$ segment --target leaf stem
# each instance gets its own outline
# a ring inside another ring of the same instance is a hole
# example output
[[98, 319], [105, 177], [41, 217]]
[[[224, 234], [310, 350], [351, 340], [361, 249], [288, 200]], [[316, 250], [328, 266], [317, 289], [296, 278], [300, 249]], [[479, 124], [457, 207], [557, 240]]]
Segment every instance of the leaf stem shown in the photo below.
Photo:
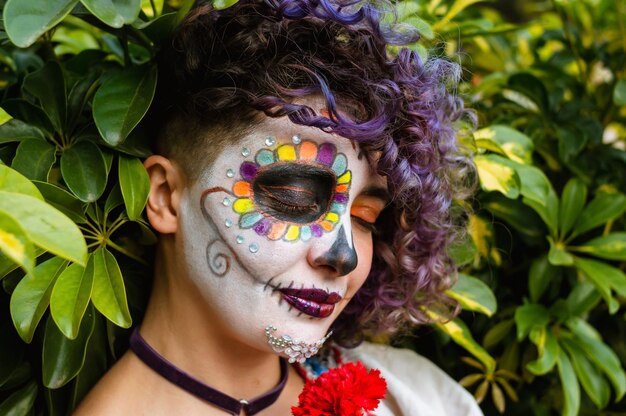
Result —
[[110, 240], [106, 240], [106, 245], [107, 245], [119, 252], [136, 261], [142, 264], [142, 265], [149, 266], [148, 262], [137, 256], [126, 249], [118, 245]]

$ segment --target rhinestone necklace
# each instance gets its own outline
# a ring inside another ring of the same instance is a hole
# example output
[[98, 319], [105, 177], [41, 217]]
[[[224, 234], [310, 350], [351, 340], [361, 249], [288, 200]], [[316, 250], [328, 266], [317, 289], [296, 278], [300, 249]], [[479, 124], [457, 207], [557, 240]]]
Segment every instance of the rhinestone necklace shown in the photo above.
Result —
[[242, 409], [246, 416], [253, 416], [271, 405], [276, 401], [286, 385], [288, 375], [286, 359], [280, 358], [280, 365], [281, 379], [277, 386], [265, 393], [251, 400], [238, 400], [203, 383], [174, 365], [161, 355], [142, 338], [136, 327], [130, 338], [130, 348], [142, 361], [157, 373], [172, 383], [186, 391], [233, 415], [239, 416]]

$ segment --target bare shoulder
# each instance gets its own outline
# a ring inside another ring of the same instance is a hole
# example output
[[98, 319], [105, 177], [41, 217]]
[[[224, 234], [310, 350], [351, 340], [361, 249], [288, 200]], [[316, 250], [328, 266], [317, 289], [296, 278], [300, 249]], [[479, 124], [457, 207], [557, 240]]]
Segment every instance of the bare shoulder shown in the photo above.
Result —
[[79, 416], [102, 416], [126, 414], [152, 414], [149, 404], [152, 395], [150, 391], [153, 377], [149, 369], [142, 364], [133, 353], [127, 352], [106, 374], [96, 385], [84, 399], [73, 414]]

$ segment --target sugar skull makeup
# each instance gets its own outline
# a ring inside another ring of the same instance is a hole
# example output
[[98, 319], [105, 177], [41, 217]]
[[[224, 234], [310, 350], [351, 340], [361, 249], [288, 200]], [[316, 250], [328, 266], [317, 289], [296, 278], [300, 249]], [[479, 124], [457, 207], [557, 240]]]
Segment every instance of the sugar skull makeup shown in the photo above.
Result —
[[337, 152], [336, 146], [332, 143], [318, 144], [312, 141], [305, 140], [295, 144], [283, 144], [274, 149], [265, 148], [258, 151], [252, 161], [244, 161], [239, 168], [240, 180], [233, 185], [232, 192], [236, 199], [232, 205], [234, 211], [239, 215], [238, 224], [241, 229], [252, 229], [259, 235], [272, 240], [296, 241], [300, 240], [307, 241], [313, 237], [321, 237], [323, 233], [332, 231], [346, 209], [352, 177], [345, 155]]

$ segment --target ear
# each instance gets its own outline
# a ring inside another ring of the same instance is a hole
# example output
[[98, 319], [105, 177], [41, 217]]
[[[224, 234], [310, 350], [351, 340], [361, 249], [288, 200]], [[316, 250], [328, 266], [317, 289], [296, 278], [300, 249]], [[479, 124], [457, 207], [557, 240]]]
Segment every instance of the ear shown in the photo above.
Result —
[[176, 233], [178, 226], [178, 216], [180, 199], [185, 186], [185, 181], [184, 176], [179, 167], [175, 165], [172, 161], [162, 156], [154, 155], [145, 160], [144, 165], [148, 173], [150, 180], [150, 191], [146, 209], [149, 222], [155, 230], [162, 234], [171, 234]]

